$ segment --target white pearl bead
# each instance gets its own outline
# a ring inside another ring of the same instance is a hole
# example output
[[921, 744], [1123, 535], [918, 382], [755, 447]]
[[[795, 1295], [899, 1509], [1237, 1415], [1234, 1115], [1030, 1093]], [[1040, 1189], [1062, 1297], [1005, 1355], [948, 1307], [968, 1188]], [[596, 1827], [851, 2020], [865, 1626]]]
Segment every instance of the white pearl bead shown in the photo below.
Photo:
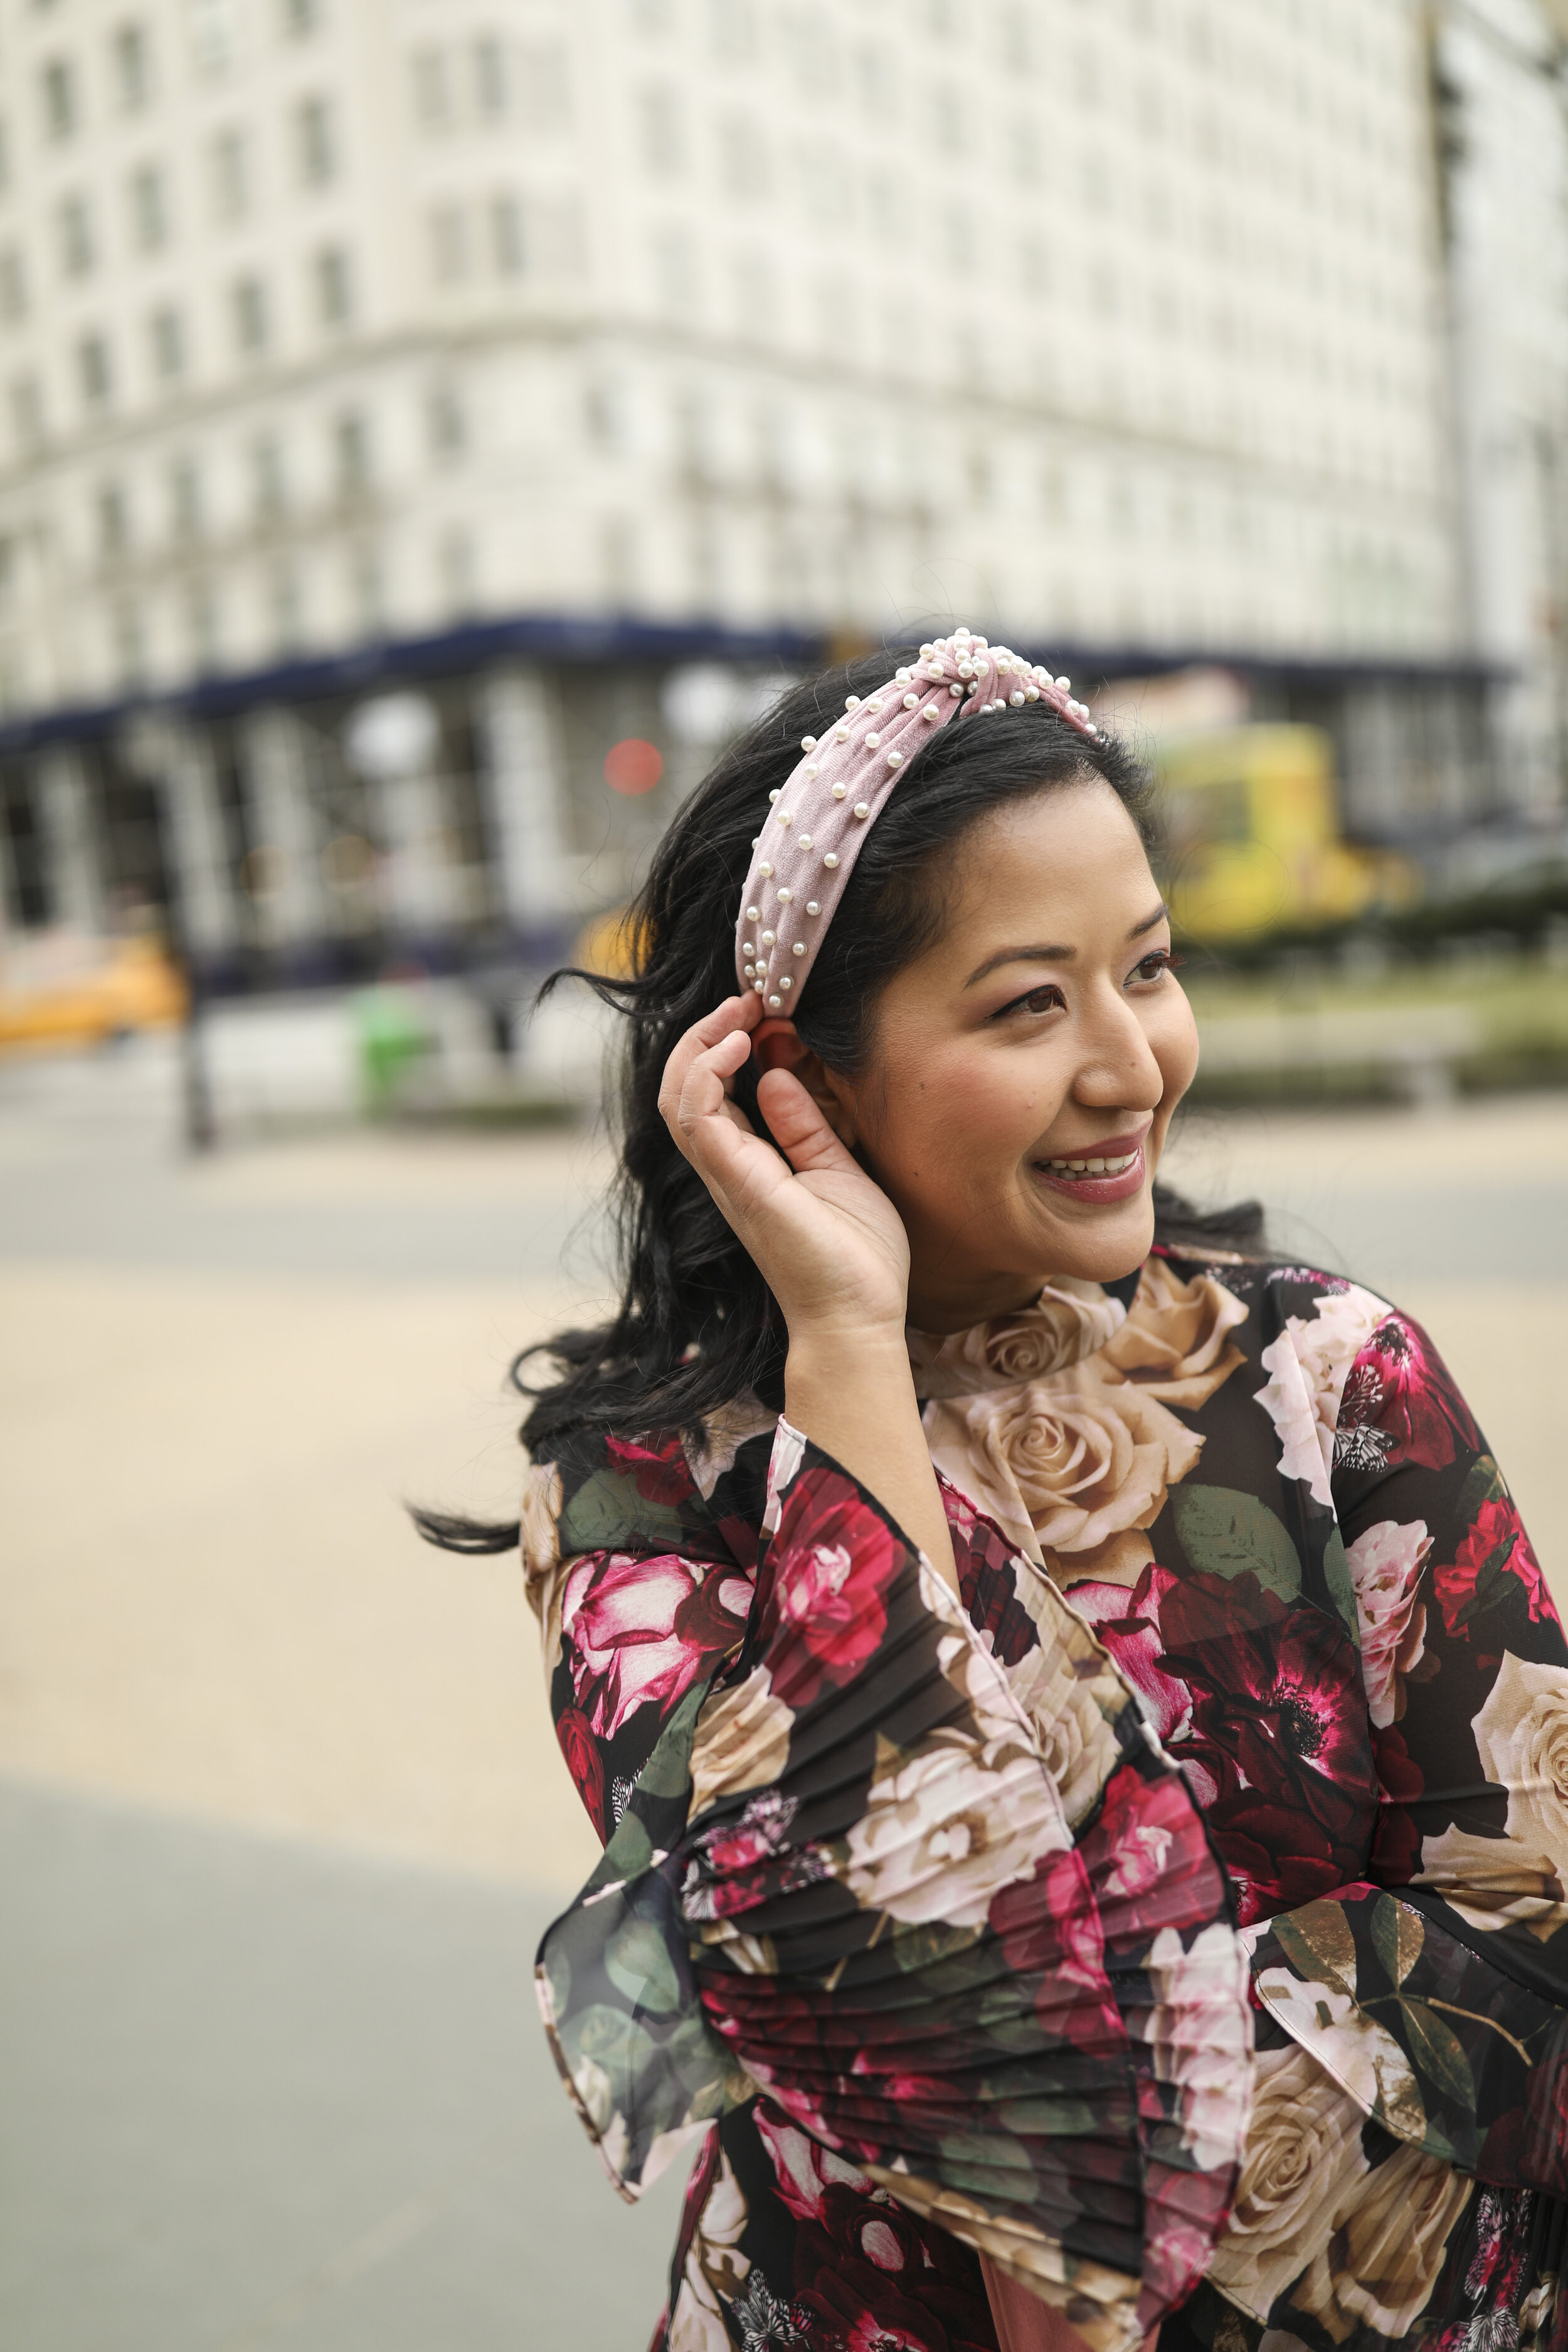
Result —
[[860, 698], [853, 694], [846, 698], [846, 709], [854, 710], [860, 707]]
[[907, 668], [900, 668], [895, 671], [895, 681], [901, 684], [907, 682], [910, 676], [910, 671]]
[[925, 706], [922, 712], [922, 719], [928, 722], [933, 722], [939, 718], [939, 707], [934, 703], [930, 703]]
[[745, 911], [746, 919], [749, 922], [754, 923], [760, 920], [760, 910], [754, 907], [748, 907]]
[[872, 731], [868, 733], [864, 739], [865, 746], [868, 749], [874, 751], [879, 748], [880, 738], [879, 733]]
[[803, 751], [808, 753], [816, 750], [818, 746], [818, 739], [811, 735], [805, 735], [801, 740], [801, 747]]
[[798, 836], [799, 846], [804, 850], [810, 850], [813, 845], [813, 837], [808, 834], [804, 834]]
[[804, 957], [806, 952], [805, 944], [802, 941], [797, 941], [793, 944], [792, 952], [795, 957]]
[[820, 914], [820, 903], [813, 899], [807, 902], [805, 911], [808, 916], [814, 917]]
[[868, 804], [863, 802], [855, 805], [854, 814], [858, 820], [864, 820], [868, 817], [869, 812]]
[[933, 648], [931, 644], [921, 645], [920, 650], [921, 658], [928, 661], [932, 657]]
[[775, 994], [769, 996], [766, 1001], [771, 1010], [780, 1010], [781, 997]]
[[841, 782], [833, 784], [832, 791], [832, 796], [837, 801], [841, 801], [847, 797], [847, 787]]
[[784, 810], [777, 811], [776, 821], [783, 827], [788, 827], [793, 821], [791, 813]]
[[957, 683], [952, 683], [949, 688], [949, 695], [953, 698], [962, 698], [963, 691], [963, 686]]
[[1037, 686], [1031, 684], [1025, 691], [1025, 698], [1029, 701], [1037, 701], [1040, 698], [1040, 691]]
[[785, 974], [779, 983], [781, 990], [788, 991], [793, 987], [793, 980], [791, 976]]
[[743, 976], [749, 981], [755, 977], [755, 966], [754, 961], [747, 961], [743, 968]]
[[835, 728], [835, 736], [837, 740], [846, 742], [849, 740], [849, 730], [847, 726], [841, 724]]
[[754, 836], [752, 840], [751, 845], [754, 852], [761, 845], [761, 836]]
[[764, 992], [765, 983], [763, 979], [760, 977], [753, 983], [755, 992], [761, 997]]
[[829, 869], [837, 869], [840, 862], [837, 854], [829, 853], [825, 856], [824, 866]]
[[968, 680], [973, 678], [976, 673], [973, 665], [966, 659], [958, 664], [958, 675], [961, 679]]
[[983, 651], [987, 648], [987, 639], [983, 635], [976, 635], [972, 638], [972, 645], [975, 649]]
[[906, 694], [902, 698], [902, 707], [906, 709], [913, 709], [919, 707], [919, 698], [915, 693], [911, 692]]
[[1026, 698], [1025, 692], [1020, 689], [1015, 689], [1007, 698], [1013, 708], [1020, 708], [1024, 706]]
[[772, 948], [776, 942], [776, 933], [771, 929], [763, 929], [761, 935], [763, 945], [767, 948]]
[[778, 898], [781, 905], [788, 905], [792, 903], [793, 898], [793, 892], [786, 887], [781, 887], [777, 894]]
[[754, 959], [756, 950], [753, 942], [748, 940], [742, 942], [742, 952], [744, 957]]
[[764, 878], [772, 878], [773, 868], [771, 863], [765, 860], [759, 863], [758, 872]]
[[771, 790], [768, 796], [771, 804], [775, 804], [781, 797], [780, 787]]
[[896, 769], [901, 762], [903, 754], [896, 749], [887, 753], [887, 764], [889, 769]]
[[1054, 680], [1058, 689], [1064, 693], [1070, 692], [1071, 681], [1068, 677], [1058, 677]]
[[811, 762], [805, 766], [802, 772], [805, 779], [815, 779], [818, 773], [818, 768], [816, 763]]

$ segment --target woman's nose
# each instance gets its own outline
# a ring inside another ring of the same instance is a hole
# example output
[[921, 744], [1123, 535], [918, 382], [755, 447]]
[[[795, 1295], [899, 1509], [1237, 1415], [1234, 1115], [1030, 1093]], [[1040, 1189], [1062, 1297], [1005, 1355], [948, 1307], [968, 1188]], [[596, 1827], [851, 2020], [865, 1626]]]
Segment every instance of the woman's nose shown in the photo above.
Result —
[[1163, 1097], [1165, 1079], [1143, 1026], [1132, 1006], [1117, 991], [1095, 1005], [1085, 1024], [1081, 1062], [1074, 1090], [1079, 1099], [1098, 1108], [1155, 1108]]

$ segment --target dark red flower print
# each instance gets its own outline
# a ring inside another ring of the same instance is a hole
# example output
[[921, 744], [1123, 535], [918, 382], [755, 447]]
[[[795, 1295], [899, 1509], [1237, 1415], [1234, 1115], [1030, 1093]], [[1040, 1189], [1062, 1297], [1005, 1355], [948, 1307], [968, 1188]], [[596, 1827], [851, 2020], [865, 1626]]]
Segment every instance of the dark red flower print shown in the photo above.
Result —
[[1422, 1328], [1402, 1316], [1391, 1315], [1380, 1325], [1352, 1367], [1343, 1390], [1335, 1442], [1336, 1465], [1373, 1473], [1391, 1464], [1414, 1464], [1433, 1469], [1445, 1468], [1456, 1459], [1456, 1442], [1471, 1451], [1479, 1451], [1481, 1439], [1467, 1405]]
[[605, 1766], [600, 1748], [584, 1716], [575, 1707], [565, 1707], [556, 1721], [556, 1733], [566, 1764], [602, 1844], [606, 1842]]
[[679, 1435], [666, 1435], [648, 1443], [639, 1443], [612, 1435], [606, 1437], [606, 1453], [615, 1470], [633, 1477], [638, 1495], [646, 1501], [674, 1507], [686, 1502], [693, 1492], [693, 1480]]
[[949, 1525], [963, 1606], [976, 1630], [987, 1637], [993, 1653], [1005, 1666], [1013, 1666], [1040, 1643], [1037, 1625], [1019, 1600], [1015, 1549], [1001, 1530], [938, 1472]]
[[910, 2282], [910, 2293], [900, 2293], [888, 2273], [866, 2260], [847, 2258], [835, 2249], [823, 2263], [812, 2283], [797, 2297], [816, 2321], [809, 2341], [816, 2342], [819, 2327], [825, 2339], [844, 2347], [844, 2352], [956, 2352], [942, 2317], [921, 2294], [919, 2277]]
[[1301, 1901], [1357, 1874], [1378, 1813], [1378, 1790], [1358, 1660], [1341, 1625], [1316, 1610], [1287, 1600], [1245, 1571], [1226, 1580], [1198, 1571], [1174, 1584], [1163, 1597], [1164, 1670], [1178, 1675], [1194, 1694], [1193, 1731], [1220, 1787], [1207, 1817], [1235, 1878], [1252, 1887], [1266, 1910], [1278, 1907], [1277, 1895]]
[[1434, 1584], [1449, 1637], [1457, 1636], [1488, 1611], [1516, 1597], [1522, 1587], [1532, 1622], [1554, 1622], [1553, 1607], [1540, 1568], [1512, 1500], [1503, 1495], [1484, 1501], [1458, 1549], [1456, 1561], [1435, 1570]]
[[773, 1580], [769, 1607], [779, 1632], [771, 1654], [773, 1690], [796, 1710], [813, 1702], [824, 1687], [839, 1688], [849, 1683], [879, 1648], [886, 1626], [888, 1591], [900, 1563], [900, 1549], [887, 1524], [850, 1479], [832, 1471], [810, 1468], [795, 1478], [783, 1504], [780, 1524], [769, 1548]]
[[707, 1651], [726, 1651], [738, 1645], [743, 1636], [752, 1600], [752, 1579], [713, 1564], [696, 1570], [697, 1581], [676, 1611], [673, 1629], [679, 1639]]
[[1413, 1883], [1421, 1868], [1421, 1841], [1416, 1808], [1425, 1792], [1425, 1779], [1407, 1749], [1401, 1730], [1392, 1726], [1373, 1731], [1373, 1753], [1378, 1778], [1387, 1801], [1380, 1809], [1370, 1864], [1380, 1884], [1389, 1887]]

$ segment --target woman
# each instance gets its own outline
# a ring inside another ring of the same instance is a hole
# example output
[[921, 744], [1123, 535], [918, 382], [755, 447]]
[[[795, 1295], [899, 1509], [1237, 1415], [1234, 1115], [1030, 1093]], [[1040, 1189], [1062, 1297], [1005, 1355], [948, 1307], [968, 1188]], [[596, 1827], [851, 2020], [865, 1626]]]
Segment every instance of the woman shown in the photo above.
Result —
[[562, 1746], [606, 1853], [541, 1951], [540, 1999], [564, 2078], [616, 2182], [631, 2197], [677, 2155], [696, 2157], [658, 2347], [961, 2352], [1044, 2345], [1217, 2347], [1560, 2346], [1568, 2095], [1568, 1647], [1505, 1485], [1468, 1409], [1420, 1328], [1362, 1288], [1156, 1212], [1155, 1171], [1198, 1049], [1146, 851], [1144, 779], [1050, 676], [964, 632], [808, 682], [725, 757], [667, 835], [638, 908], [622, 1184], [628, 1276], [615, 1322], [555, 1342], [559, 1376], [532, 1406], [521, 1542]]

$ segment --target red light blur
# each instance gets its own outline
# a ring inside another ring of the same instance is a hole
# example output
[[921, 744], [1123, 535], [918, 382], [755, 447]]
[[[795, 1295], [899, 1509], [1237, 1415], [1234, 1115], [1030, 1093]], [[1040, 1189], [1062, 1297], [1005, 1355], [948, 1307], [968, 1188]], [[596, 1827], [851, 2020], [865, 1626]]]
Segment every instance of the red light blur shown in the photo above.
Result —
[[622, 795], [637, 796], [653, 790], [661, 780], [664, 770], [663, 756], [655, 745], [640, 738], [626, 738], [613, 745], [604, 761], [604, 776], [610, 788]]

